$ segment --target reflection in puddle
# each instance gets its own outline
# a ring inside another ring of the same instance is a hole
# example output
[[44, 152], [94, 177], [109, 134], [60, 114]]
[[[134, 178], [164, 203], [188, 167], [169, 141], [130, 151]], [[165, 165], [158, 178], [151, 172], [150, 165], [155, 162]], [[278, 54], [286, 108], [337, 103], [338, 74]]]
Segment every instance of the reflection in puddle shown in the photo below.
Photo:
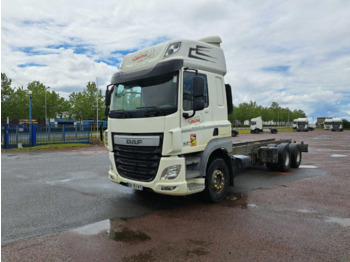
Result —
[[335, 158], [340, 157], [347, 157], [347, 155], [336, 154], [332, 154], [331, 157], [337, 157]]
[[314, 165], [313, 165], [300, 165], [299, 168], [309, 168], [314, 169], [318, 167]]
[[343, 218], [331, 217], [327, 217], [327, 218], [326, 222], [330, 222], [331, 224], [331, 222], [340, 224], [341, 225], [346, 227], [350, 227], [350, 218]]

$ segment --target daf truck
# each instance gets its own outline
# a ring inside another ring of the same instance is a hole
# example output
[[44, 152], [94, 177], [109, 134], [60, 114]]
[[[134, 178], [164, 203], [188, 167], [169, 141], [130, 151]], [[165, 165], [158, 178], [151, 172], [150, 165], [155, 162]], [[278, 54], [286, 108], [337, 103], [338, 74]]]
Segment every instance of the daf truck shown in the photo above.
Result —
[[265, 132], [266, 133], [270, 133], [275, 134], [279, 131], [275, 128], [271, 128], [265, 129], [263, 127], [263, 121], [261, 116], [258, 117], [254, 118], [253, 117], [250, 121], [250, 132], [253, 134], [257, 134]]
[[264, 165], [271, 170], [286, 171], [291, 167], [298, 168], [301, 162], [302, 153], [308, 150], [308, 144], [291, 142], [291, 140], [277, 141], [270, 139], [250, 142], [232, 143], [231, 124], [228, 120], [228, 114], [232, 112], [232, 97], [230, 84], [225, 84], [226, 64], [220, 37], [215, 36], [196, 41], [190, 40], [176, 40], [154, 46], [126, 55], [118, 71], [112, 76], [111, 83], [106, 90], [106, 109], [105, 113], [108, 117], [108, 128], [105, 132], [105, 145], [109, 152], [110, 167], [108, 173], [109, 179], [113, 182], [137, 190], [145, 190], [163, 194], [179, 196], [201, 193], [203, 198], [211, 202], [217, 202], [225, 199], [229, 186], [233, 186], [237, 168], [244, 168], [255, 165]]

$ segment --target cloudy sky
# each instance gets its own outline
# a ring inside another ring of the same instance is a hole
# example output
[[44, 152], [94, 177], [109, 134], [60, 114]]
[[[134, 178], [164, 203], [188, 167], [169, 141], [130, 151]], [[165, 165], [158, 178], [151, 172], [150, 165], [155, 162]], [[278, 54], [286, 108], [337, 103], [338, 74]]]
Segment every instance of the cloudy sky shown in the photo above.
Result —
[[350, 0], [316, 1], [301, 0], [279, 1], [245, 0], [180, 0], [174, 1], [150, 0], [146, 1], [124, 0], [105, 1], [87, 0], [83, 1], [72, 0], [49, 1], [45, 0], [1, 0], [1, 71], [12, 79], [13, 87], [25, 86], [36, 79], [66, 98], [72, 91], [81, 91], [91, 81], [98, 79], [99, 88], [104, 90], [113, 73], [117, 71], [124, 55], [145, 47], [175, 39], [198, 39], [218, 34], [223, 40], [222, 47], [226, 55], [227, 69], [226, 82], [232, 85], [234, 105], [252, 100], [263, 106], [269, 106], [274, 100], [284, 107], [303, 110], [311, 117], [324, 116], [350, 118]]

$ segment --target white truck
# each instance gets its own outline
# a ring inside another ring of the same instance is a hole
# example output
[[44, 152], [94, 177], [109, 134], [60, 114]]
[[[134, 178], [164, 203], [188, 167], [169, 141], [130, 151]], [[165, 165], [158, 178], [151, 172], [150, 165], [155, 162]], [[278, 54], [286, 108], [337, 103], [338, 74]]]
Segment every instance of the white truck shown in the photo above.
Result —
[[343, 130], [343, 126], [342, 119], [340, 118], [333, 118], [331, 124], [331, 128], [330, 126], [331, 131], [338, 131], [342, 132]]
[[202, 192], [202, 196], [208, 201], [215, 202], [223, 200], [227, 193], [229, 186], [233, 186], [237, 168], [242, 168], [257, 164], [265, 164], [269, 169], [285, 171], [292, 167], [299, 167], [303, 152], [307, 152], [308, 145], [301, 143], [292, 143], [291, 140], [279, 141], [272, 139], [232, 144], [231, 124], [228, 120], [228, 114], [232, 112], [232, 97], [230, 85], [225, 84], [226, 65], [223, 51], [220, 47], [221, 37], [209, 37], [198, 41], [186, 40], [172, 41], [147, 48], [125, 56], [118, 72], [112, 76], [111, 84], [106, 87], [106, 109], [105, 113], [108, 117], [108, 128], [105, 132], [105, 145], [109, 151], [110, 167], [108, 173], [110, 181], [138, 190], [148, 190], [161, 194], [181, 196]]
[[250, 121], [250, 132], [253, 134], [258, 134], [263, 132], [268, 133], [276, 134], [279, 131], [275, 128], [271, 128], [265, 129], [263, 127], [263, 121], [261, 116], [255, 118], [252, 118]]
[[325, 119], [324, 124], [324, 130], [331, 130], [332, 121], [334, 120], [331, 119]]
[[307, 118], [299, 118], [295, 120], [296, 124], [297, 127], [296, 128], [297, 132], [301, 132], [303, 131], [308, 132], [309, 130], [309, 123]]

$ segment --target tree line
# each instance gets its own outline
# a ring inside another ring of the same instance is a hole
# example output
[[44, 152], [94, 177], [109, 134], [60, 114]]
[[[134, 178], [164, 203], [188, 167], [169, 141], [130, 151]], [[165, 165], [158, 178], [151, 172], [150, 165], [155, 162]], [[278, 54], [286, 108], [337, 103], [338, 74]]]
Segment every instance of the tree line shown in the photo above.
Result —
[[229, 119], [233, 124], [238, 125], [243, 125], [244, 121], [260, 116], [262, 117], [263, 121], [273, 121], [277, 123], [285, 122], [286, 123], [291, 122], [297, 118], [305, 118], [306, 116], [305, 112], [301, 110], [290, 110], [288, 107], [286, 108], [281, 107], [277, 102], [273, 102], [269, 107], [263, 107], [255, 102], [251, 101], [249, 103], [245, 102], [241, 103], [237, 106], [233, 105], [233, 113], [229, 115]]
[[[99, 120], [104, 119], [104, 98], [101, 90], [98, 90], [94, 82], [89, 82], [82, 92], [74, 92], [70, 94], [68, 100], [62, 97], [56, 92], [50, 89], [49, 87], [38, 81], [34, 81], [28, 84], [26, 88], [20, 87], [11, 87], [12, 80], [7, 77], [5, 73], [1, 73], [1, 119], [4, 123], [9, 116], [10, 122], [17, 122], [21, 119], [29, 119], [29, 97], [28, 90], [32, 91], [32, 118], [43, 124], [45, 123], [45, 115], [47, 113], [47, 118], [65, 117], [69, 119], [73, 118], [77, 121], [88, 120], [92, 120], [96, 121], [97, 115], [97, 105], [98, 103]], [[46, 101], [46, 113], [45, 112], [45, 99]]]
[[[74, 92], [70, 94], [68, 101], [57, 93], [38, 81], [34, 81], [28, 84], [26, 89], [22, 87], [11, 87], [12, 81], [7, 77], [5, 73], [1, 73], [1, 118], [4, 123], [9, 116], [10, 120], [29, 119], [29, 101], [28, 90], [32, 90], [32, 118], [43, 124], [45, 123], [45, 95], [46, 97], [46, 108], [47, 118], [65, 117], [70, 119], [74, 118], [77, 121], [88, 120], [92, 120], [96, 121], [97, 115], [97, 99], [98, 101], [98, 110], [99, 114], [98, 119], [105, 119], [104, 112], [104, 97], [101, 90], [97, 90], [95, 82], [88, 82], [82, 92]], [[306, 117], [306, 114], [301, 110], [292, 110], [279, 106], [278, 102], [274, 102], [268, 107], [264, 107], [252, 101], [248, 103], [244, 102], [237, 106], [233, 105], [233, 113], [229, 115], [229, 120], [235, 124], [243, 124], [244, 121], [255, 117], [262, 116], [263, 121], [286, 122], [290, 122], [297, 118]]]

